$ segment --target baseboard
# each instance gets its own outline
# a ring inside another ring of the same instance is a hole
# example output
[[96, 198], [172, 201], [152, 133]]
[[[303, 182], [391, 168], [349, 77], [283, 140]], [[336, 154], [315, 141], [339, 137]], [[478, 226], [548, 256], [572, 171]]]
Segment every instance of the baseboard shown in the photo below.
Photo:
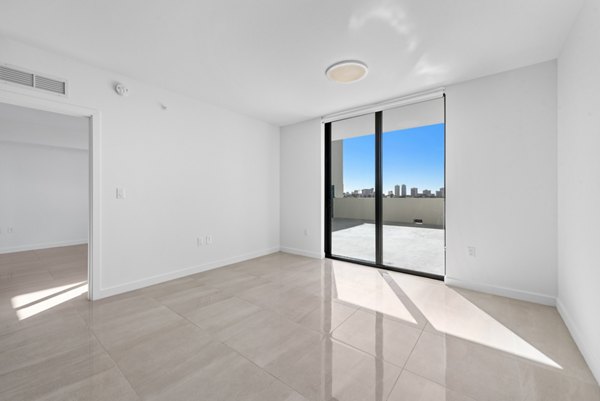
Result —
[[13, 247], [0, 248], [0, 254], [37, 250], [59, 247], [79, 245], [87, 244], [89, 240], [85, 239], [79, 240], [74, 240], [46, 243], [24, 245]]
[[287, 247], [280, 247], [280, 251], [283, 252], [297, 255], [302, 256], [319, 259], [323, 259], [324, 258], [324, 254], [319, 253], [310, 251]]
[[541, 304], [546, 305], [555, 306], [556, 302], [556, 298], [548, 295], [525, 291], [496, 286], [480, 283], [475, 283], [449, 277], [446, 276], [444, 280], [447, 285], [463, 288], [467, 289], [516, 299]]
[[586, 339], [566, 308], [560, 299], [561, 298], [557, 298], [556, 303], [557, 309], [575, 342], [593, 374], [599, 384], [600, 382], [600, 356], [593, 347], [594, 340]]
[[190, 275], [195, 274], [236, 263], [277, 252], [280, 251], [278, 247], [258, 251], [244, 254], [196, 266], [188, 267], [171, 272], [157, 275], [128, 283], [105, 288], [100, 288], [94, 300], [97, 300], [111, 296], [120, 294], [157, 284], [172, 280]]

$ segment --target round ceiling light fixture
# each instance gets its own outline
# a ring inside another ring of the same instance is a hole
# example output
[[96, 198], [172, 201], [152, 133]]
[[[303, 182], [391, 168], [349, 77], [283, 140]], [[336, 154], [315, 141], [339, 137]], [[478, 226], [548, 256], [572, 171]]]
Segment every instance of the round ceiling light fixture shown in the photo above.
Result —
[[360, 61], [354, 60], [345, 60], [336, 63], [328, 67], [325, 72], [326, 76], [331, 80], [340, 83], [344, 83], [344, 84], [356, 82], [364, 78], [368, 72], [368, 68], [366, 64]]

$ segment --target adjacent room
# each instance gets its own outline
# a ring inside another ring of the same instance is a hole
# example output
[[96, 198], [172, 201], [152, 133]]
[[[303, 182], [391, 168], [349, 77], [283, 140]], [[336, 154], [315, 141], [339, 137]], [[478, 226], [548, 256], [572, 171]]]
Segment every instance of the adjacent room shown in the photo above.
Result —
[[194, 2], [6, 0], [0, 14], [0, 400], [419, 401], [600, 401], [600, 210], [596, 205], [600, 190], [600, 0], [485, 0], [474, 2], [383, 0], [280, 1], [202, 0]]
[[2, 263], [2, 293], [12, 296], [9, 310], [2, 314], [3, 325], [10, 325], [44, 312], [65, 301], [87, 293], [89, 212], [89, 160], [88, 151], [89, 119], [59, 114], [0, 103], [0, 220], [2, 224], [0, 236], [0, 259]]

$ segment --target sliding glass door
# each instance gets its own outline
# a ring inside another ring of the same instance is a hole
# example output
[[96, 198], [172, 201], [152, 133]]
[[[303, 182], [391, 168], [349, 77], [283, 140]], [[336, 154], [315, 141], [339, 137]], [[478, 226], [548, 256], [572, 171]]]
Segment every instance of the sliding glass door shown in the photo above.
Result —
[[375, 133], [374, 114], [365, 115], [335, 122], [331, 124], [331, 209], [333, 213], [331, 221], [331, 254], [363, 261], [376, 263], [375, 196]]
[[444, 97], [332, 122], [325, 123], [326, 177], [326, 257], [351, 260], [374, 266], [394, 269], [439, 278], [445, 274], [445, 117]]
[[384, 192], [383, 207], [383, 236], [382, 240], [383, 254], [383, 265], [404, 268], [437, 275], [444, 275], [444, 203], [445, 199], [444, 148], [444, 111], [443, 98], [384, 111], [383, 116], [382, 151], [382, 172]]

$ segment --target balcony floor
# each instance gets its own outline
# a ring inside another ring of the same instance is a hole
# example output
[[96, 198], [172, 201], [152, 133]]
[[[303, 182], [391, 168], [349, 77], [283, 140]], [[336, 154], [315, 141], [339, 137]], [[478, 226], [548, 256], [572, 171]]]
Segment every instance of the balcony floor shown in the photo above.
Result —
[[[440, 275], [445, 275], [444, 260], [444, 230], [442, 229], [407, 226], [389, 225], [383, 225], [384, 265]], [[332, 235], [332, 254], [367, 261], [375, 261], [375, 225], [372, 223], [344, 221], [339, 221], [334, 224], [334, 231]]]

